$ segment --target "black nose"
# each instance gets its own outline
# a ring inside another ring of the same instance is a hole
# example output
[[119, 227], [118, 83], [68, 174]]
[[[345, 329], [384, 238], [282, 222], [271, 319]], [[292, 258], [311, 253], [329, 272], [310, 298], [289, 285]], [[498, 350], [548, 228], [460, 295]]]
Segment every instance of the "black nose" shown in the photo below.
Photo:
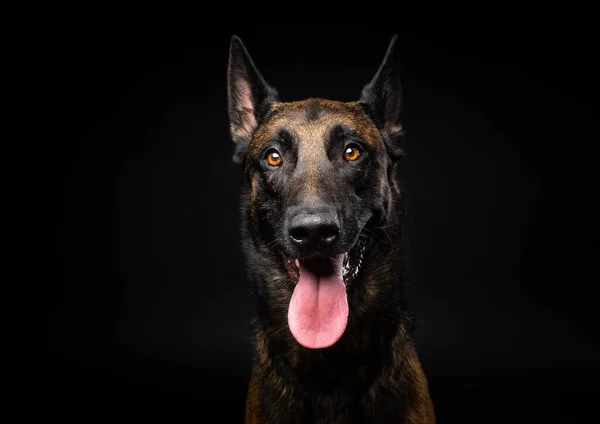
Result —
[[335, 213], [328, 211], [317, 211], [315, 212], [302, 212], [298, 213], [291, 218], [289, 225], [289, 237], [293, 244], [304, 249], [318, 249], [326, 248], [332, 245], [339, 235], [339, 225]]

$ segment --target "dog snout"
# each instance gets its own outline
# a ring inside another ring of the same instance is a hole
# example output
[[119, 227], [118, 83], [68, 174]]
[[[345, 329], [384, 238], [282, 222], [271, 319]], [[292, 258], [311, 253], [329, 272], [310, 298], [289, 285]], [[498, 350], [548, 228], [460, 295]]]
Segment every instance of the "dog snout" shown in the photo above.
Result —
[[320, 250], [331, 247], [339, 236], [340, 228], [336, 213], [330, 210], [320, 210], [305, 210], [299, 211], [292, 216], [289, 222], [288, 232], [291, 242], [297, 247], [302, 249], [307, 252], [311, 250]]

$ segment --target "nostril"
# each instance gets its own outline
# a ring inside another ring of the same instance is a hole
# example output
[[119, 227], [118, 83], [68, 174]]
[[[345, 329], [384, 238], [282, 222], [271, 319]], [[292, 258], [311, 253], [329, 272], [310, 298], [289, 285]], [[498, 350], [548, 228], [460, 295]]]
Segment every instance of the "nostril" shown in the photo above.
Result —
[[290, 228], [289, 231], [290, 238], [295, 242], [297, 243], [301, 243], [305, 241], [309, 236], [309, 228], [308, 228], [304, 226], [296, 226]]
[[333, 224], [326, 224], [321, 226], [318, 230], [320, 238], [327, 243], [332, 243], [337, 237], [339, 233], [339, 228], [337, 225]]

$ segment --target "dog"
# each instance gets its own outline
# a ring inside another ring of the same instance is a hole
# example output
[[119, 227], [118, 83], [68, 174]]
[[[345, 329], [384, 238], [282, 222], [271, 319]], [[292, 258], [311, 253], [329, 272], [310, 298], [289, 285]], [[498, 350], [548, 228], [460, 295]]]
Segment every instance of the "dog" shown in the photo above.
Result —
[[252, 322], [253, 362], [245, 409], [245, 423], [435, 423], [435, 416], [427, 381], [416, 352], [413, 338], [414, 320], [402, 298], [405, 279], [402, 228], [407, 209], [397, 169], [404, 154], [400, 144], [404, 133], [401, 117], [403, 107], [396, 34], [372, 80], [364, 86], [357, 102], [341, 102], [315, 98], [290, 102], [280, 102], [277, 91], [265, 81], [240, 38], [235, 35], [231, 38], [227, 76], [228, 112], [233, 150], [233, 161], [243, 167], [246, 182], [241, 201], [241, 237], [250, 287], [257, 300], [256, 316]]

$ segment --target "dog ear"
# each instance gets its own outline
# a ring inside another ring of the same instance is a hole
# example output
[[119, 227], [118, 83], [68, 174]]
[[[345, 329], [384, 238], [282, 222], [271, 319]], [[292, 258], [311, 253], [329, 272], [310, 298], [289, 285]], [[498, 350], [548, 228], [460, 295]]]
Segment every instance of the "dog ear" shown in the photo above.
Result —
[[277, 93], [275, 89], [269, 86], [258, 70], [240, 38], [233, 34], [230, 46], [227, 81], [228, 101], [228, 109], [231, 137], [235, 144], [235, 152], [232, 160], [237, 163], [242, 163], [252, 136], [261, 119], [271, 103], [277, 101]]
[[393, 35], [384, 58], [377, 72], [371, 81], [362, 90], [360, 100], [368, 114], [382, 133], [390, 156], [396, 160], [405, 154], [399, 145], [400, 140], [404, 133], [401, 121], [402, 105], [402, 88], [400, 78], [400, 70], [398, 52], [396, 47], [398, 35]]

